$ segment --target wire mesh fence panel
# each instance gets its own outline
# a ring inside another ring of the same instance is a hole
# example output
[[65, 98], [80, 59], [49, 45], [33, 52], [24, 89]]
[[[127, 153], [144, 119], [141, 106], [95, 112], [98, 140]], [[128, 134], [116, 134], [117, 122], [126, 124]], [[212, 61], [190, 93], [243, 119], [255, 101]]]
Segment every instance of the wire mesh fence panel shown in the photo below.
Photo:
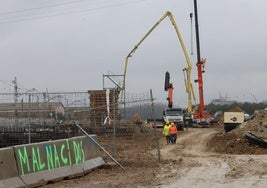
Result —
[[125, 136], [131, 138], [135, 129], [139, 130], [144, 129], [143, 124], [148, 119], [152, 119], [151, 100], [149, 92], [140, 94], [127, 94], [123, 103], [119, 101], [120, 91], [116, 88], [111, 89], [97, 90], [92, 90], [80, 92], [40, 92], [35, 89], [25, 90], [17, 90], [0, 93], [0, 147], [44, 141], [66, 138], [81, 135], [74, 122], [78, 122], [89, 134], [106, 135], [113, 137]]
[[71, 122], [80, 120], [89, 110], [89, 96], [88, 92], [40, 92], [34, 89], [21, 92], [16, 91], [7, 93], [0, 93], [0, 147], [37, 142], [66, 138], [81, 135], [78, 129]]

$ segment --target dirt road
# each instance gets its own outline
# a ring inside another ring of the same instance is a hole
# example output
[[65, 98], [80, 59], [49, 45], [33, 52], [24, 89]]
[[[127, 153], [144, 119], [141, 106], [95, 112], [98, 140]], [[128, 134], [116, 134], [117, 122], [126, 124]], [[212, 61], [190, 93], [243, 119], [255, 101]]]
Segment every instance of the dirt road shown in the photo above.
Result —
[[[160, 142], [160, 163], [158, 162], [156, 146], [153, 140], [153, 135], [150, 130], [146, 133], [138, 133], [132, 140], [118, 139], [117, 142], [118, 147], [117, 160], [126, 168], [126, 172], [114, 165], [108, 165], [100, 169], [95, 170], [83, 177], [43, 186], [47, 188], [69, 188], [80, 187], [82, 188], [93, 187], [160, 187], [164, 188], [171, 187], [187, 188], [212, 187], [226, 188], [230, 187], [235, 188], [239, 187], [246, 188], [252, 187], [259, 188], [263, 188], [267, 187], [267, 155], [239, 155], [215, 153], [211, 148], [207, 146], [213, 136], [217, 134], [221, 130], [209, 128], [210, 129], [191, 129], [187, 131], [180, 132], [178, 137], [177, 144], [171, 145], [167, 145], [165, 139], [159, 130]], [[100, 137], [100, 143], [108, 149], [110, 141]]]
[[[206, 146], [210, 138], [218, 131], [209, 129], [193, 129], [181, 136], [178, 141], [178, 144], [174, 145], [169, 145], [161, 150], [163, 158], [180, 158], [181, 163], [170, 170], [172, 171], [171, 176], [167, 173], [160, 173], [158, 177], [162, 179], [160, 187], [199, 187], [233, 187], [231, 188], [240, 187], [267, 187], [267, 155], [227, 155], [214, 153], [207, 150]], [[160, 172], [164, 172], [167, 166], [163, 166]]]

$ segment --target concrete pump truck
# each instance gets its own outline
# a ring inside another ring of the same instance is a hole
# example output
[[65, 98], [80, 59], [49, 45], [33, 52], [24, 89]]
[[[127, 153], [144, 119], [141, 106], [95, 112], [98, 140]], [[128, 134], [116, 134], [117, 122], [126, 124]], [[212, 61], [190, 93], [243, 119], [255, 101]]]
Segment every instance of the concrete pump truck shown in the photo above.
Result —
[[[178, 42], [179, 42], [181, 46], [187, 63], [187, 67], [183, 69], [184, 73], [186, 73], [185, 80], [186, 90], [188, 97], [188, 105], [187, 109], [188, 113], [192, 114], [194, 113], [194, 109], [192, 106], [192, 97], [195, 101], [195, 97], [193, 88], [191, 82], [191, 71], [192, 67], [190, 59], [184, 43], [180, 32], [177, 25], [171, 12], [167, 11], [152, 27], [145, 35], [134, 47], [127, 56], [126, 58], [123, 77], [122, 90], [121, 95], [121, 99], [122, 101], [125, 96], [125, 88], [126, 76], [128, 61], [129, 59], [141, 44], [151, 33], [166, 17], [168, 17], [174, 28], [178, 38]], [[163, 114], [163, 119], [167, 121], [166, 114], [170, 114], [168, 112], [172, 113], [173, 114], [174, 109], [172, 109], [172, 104], [173, 106], [172, 99], [172, 93], [171, 89], [172, 89], [170, 85], [168, 85], [169, 94], [169, 102], [168, 107], [170, 108], [165, 109], [163, 113], [166, 112], [164, 116]], [[182, 110], [178, 109], [177, 114], [179, 114], [179, 123], [183, 124], [183, 117]]]

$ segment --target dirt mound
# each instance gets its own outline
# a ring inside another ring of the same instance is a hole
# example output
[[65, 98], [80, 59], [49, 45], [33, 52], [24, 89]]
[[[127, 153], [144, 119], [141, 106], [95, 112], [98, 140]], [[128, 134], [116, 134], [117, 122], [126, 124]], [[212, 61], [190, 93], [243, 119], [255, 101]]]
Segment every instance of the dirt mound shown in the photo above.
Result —
[[260, 138], [267, 140], [267, 110], [259, 110], [261, 111], [256, 111], [250, 118], [249, 120], [243, 123], [238, 127], [231, 132], [233, 132], [239, 135], [244, 135], [244, 133], [249, 132], [253, 133], [254, 134]]
[[[256, 111], [251, 117], [249, 121], [246, 122], [240, 126], [240, 129], [242, 129], [246, 131], [253, 131], [255, 133], [259, 133], [267, 139], [267, 130], [266, 132], [267, 126], [267, 110], [259, 110], [261, 111]], [[265, 134], [263, 133], [264, 131], [265, 133]]]
[[228, 154], [267, 154], [267, 149], [262, 148], [258, 145], [252, 144], [246, 139], [244, 137], [242, 134], [236, 134], [236, 133], [232, 131], [227, 133], [224, 133], [223, 131], [213, 136], [215, 137], [213, 137], [207, 144], [207, 146], [208, 150], [219, 153]]
[[230, 112], [246, 112], [244, 110], [237, 106], [232, 107], [229, 111]]
[[[267, 139], [267, 111], [265, 110], [261, 110], [255, 112], [248, 121], [245, 122], [235, 129], [225, 134], [223, 130], [219, 133], [214, 136], [207, 145], [209, 149], [215, 152], [221, 153], [232, 154], [267, 154], [267, 149], [265, 149], [259, 146], [254, 143], [250, 143], [244, 136], [245, 132], [250, 132], [261, 138], [265, 140]], [[234, 108], [236, 109], [231, 109], [237, 111], [243, 109]]]

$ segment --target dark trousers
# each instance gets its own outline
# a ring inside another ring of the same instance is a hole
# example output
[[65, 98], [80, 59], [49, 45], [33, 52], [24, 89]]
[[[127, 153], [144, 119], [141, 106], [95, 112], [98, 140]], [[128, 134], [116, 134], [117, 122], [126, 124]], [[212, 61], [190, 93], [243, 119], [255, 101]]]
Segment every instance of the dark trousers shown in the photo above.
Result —
[[170, 137], [170, 141], [172, 144], [176, 143], [177, 135], [178, 134], [171, 134]]
[[170, 135], [167, 135], [166, 138], [167, 144], [171, 143], [170, 142]]

